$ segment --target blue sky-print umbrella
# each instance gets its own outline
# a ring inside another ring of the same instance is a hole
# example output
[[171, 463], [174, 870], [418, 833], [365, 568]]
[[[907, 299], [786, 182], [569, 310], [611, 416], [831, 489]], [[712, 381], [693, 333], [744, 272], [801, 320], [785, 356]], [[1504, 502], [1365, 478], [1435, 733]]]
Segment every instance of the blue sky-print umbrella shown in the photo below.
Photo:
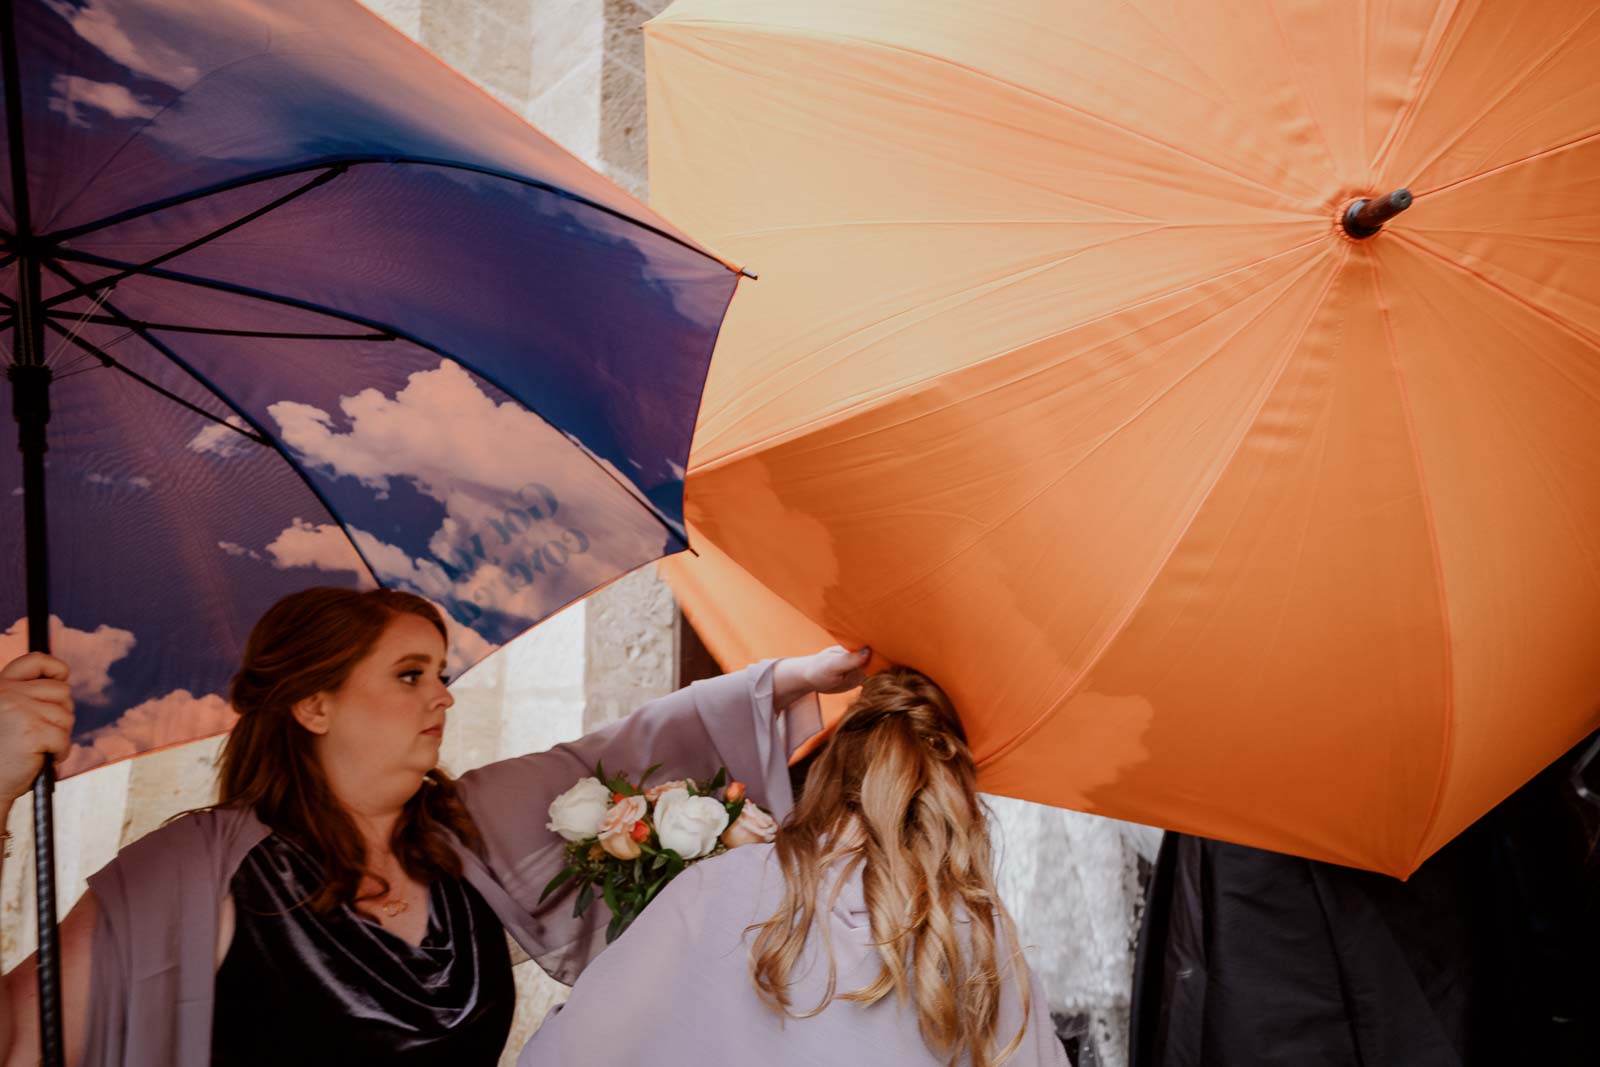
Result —
[[16, 502], [0, 529], [0, 658], [48, 644], [72, 665], [79, 724], [66, 773], [227, 728], [226, 686], [251, 623], [279, 596], [313, 584], [388, 585], [430, 597], [453, 621], [452, 658], [458, 668], [616, 576], [686, 545], [681, 509], [684, 468], [708, 360], [738, 275], [359, 5], [345, 0], [0, 0], [6, 131], [0, 142], [0, 343], [10, 359], [4, 388], [22, 439], [48, 451], [0, 448], [0, 491]]

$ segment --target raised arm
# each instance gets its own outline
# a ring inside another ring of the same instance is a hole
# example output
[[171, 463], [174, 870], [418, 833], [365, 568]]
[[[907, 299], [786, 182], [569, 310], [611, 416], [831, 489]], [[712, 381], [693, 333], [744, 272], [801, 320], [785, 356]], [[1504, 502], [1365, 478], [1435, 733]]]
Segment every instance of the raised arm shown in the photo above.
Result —
[[712, 777], [721, 765], [746, 786], [753, 801], [782, 819], [792, 803], [787, 771], [787, 755], [817, 728], [816, 720], [804, 724], [780, 713], [814, 691], [842, 691], [857, 684], [869, 653], [834, 648], [806, 657], [768, 662], [692, 685], [642, 707], [622, 721], [551, 750], [494, 763], [461, 776], [461, 794], [484, 837], [486, 867], [496, 885], [530, 921], [508, 923], [548, 972], [569, 983], [592, 953], [604, 945], [605, 909], [597, 904], [582, 920], [571, 917], [571, 899], [560, 893], [540, 905], [539, 896], [550, 879], [564, 865], [564, 839], [547, 827], [549, 802], [603, 763], [608, 773], [638, 774], [659, 763], [651, 782]]
[[[6, 826], [13, 800], [29, 789], [47, 753], [62, 759], [70, 747], [73, 707], [67, 667], [61, 661], [40, 653], [27, 653], [0, 668], [0, 827]], [[63, 1018], [67, 1065], [75, 1065], [81, 1057], [86, 1026], [92, 934], [96, 920], [93, 894], [86, 894], [61, 926]], [[0, 1061], [11, 1067], [39, 1062], [38, 994], [35, 960], [32, 956], [0, 979]], [[5, 861], [0, 856], [0, 873]]]

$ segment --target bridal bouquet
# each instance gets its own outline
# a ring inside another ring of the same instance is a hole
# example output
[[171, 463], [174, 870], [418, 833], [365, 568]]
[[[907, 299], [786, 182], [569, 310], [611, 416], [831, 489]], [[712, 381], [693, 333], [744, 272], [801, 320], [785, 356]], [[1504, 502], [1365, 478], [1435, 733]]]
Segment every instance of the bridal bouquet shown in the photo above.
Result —
[[646, 788], [644, 784], [660, 765], [647, 769], [635, 786], [625, 773], [610, 778], [598, 763], [592, 776], [581, 779], [550, 804], [548, 828], [565, 839], [566, 866], [545, 886], [540, 902], [571, 881], [580, 886], [573, 914], [581, 917], [598, 894], [613, 914], [606, 933], [608, 944], [621, 934], [663, 888], [690, 864], [744, 844], [772, 841], [776, 832], [775, 819], [745, 798], [745, 785], [729, 781], [724, 767], [705, 785], [691, 779], [677, 780]]

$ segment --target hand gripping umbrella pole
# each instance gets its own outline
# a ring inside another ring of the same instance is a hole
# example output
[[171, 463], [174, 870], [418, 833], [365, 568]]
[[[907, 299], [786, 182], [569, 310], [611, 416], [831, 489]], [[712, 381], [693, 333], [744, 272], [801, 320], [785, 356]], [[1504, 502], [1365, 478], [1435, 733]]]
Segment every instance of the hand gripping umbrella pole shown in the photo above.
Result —
[[[5, 0], [0, 16], [0, 59], [4, 64], [5, 109], [16, 229], [14, 246], [18, 283], [14, 360], [8, 370], [23, 462], [26, 590], [29, 650], [48, 653], [50, 649], [44, 463], [52, 371], [45, 364], [43, 311], [40, 288], [41, 265], [32, 230], [23, 139], [17, 47], [12, 2]], [[47, 756], [33, 787], [34, 845], [38, 924], [37, 969], [39, 988], [40, 1064], [44, 1067], [62, 1067], [64, 1060], [53, 831], [53, 791], [55, 778], [52, 758]]]

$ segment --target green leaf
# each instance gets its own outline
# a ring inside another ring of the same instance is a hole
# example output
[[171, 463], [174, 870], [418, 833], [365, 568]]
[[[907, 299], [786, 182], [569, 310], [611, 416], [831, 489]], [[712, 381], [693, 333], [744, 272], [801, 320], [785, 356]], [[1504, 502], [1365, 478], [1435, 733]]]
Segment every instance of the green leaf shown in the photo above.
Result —
[[666, 851], [658, 851], [651, 865], [652, 871], [659, 869], [668, 863], [668, 856]]
[[607, 927], [606, 936], [606, 940], [607, 944], [612, 943], [620, 934], [624, 928], [622, 915], [614, 915]]
[[546, 886], [537, 900], [540, 904], [553, 892], [577, 873], [573, 867], [569, 866], [562, 869]]
[[710, 784], [708, 791], [714, 792], [716, 790], [721, 788], [727, 782], [728, 778], [727, 768], [724, 766], [720, 768]]
[[594, 771], [594, 777], [604, 783], [607, 778], [603, 766], [603, 761], [597, 759]]
[[574, 918], [581, 918], [592, 902], [593, 898], [593, 883], [585, 883], [579, 893], [575, 903], [573, 914]]
[[615, 883], [616, 879], [616, 871], [609, 873], [602, 887], [602, 896], [609, 909], [614, 913], [620, 912], [620, 905], [617, 899]]
[[653, 764], [641, 775], [639, 783], [641, 787], [651, 776], [654, 772], [660, 769], [662, 763], [658, 762]]
[[732, 825], [738, 818], [746, 802], [746, 798], [739, 798], [741, 799], [726, 806], [729, 818], [729, 824]]
[[636, 857], [633, 862], [633, 871], [632, 876], [635, 881], [643, 880], [643, 873], [642, 856]]

